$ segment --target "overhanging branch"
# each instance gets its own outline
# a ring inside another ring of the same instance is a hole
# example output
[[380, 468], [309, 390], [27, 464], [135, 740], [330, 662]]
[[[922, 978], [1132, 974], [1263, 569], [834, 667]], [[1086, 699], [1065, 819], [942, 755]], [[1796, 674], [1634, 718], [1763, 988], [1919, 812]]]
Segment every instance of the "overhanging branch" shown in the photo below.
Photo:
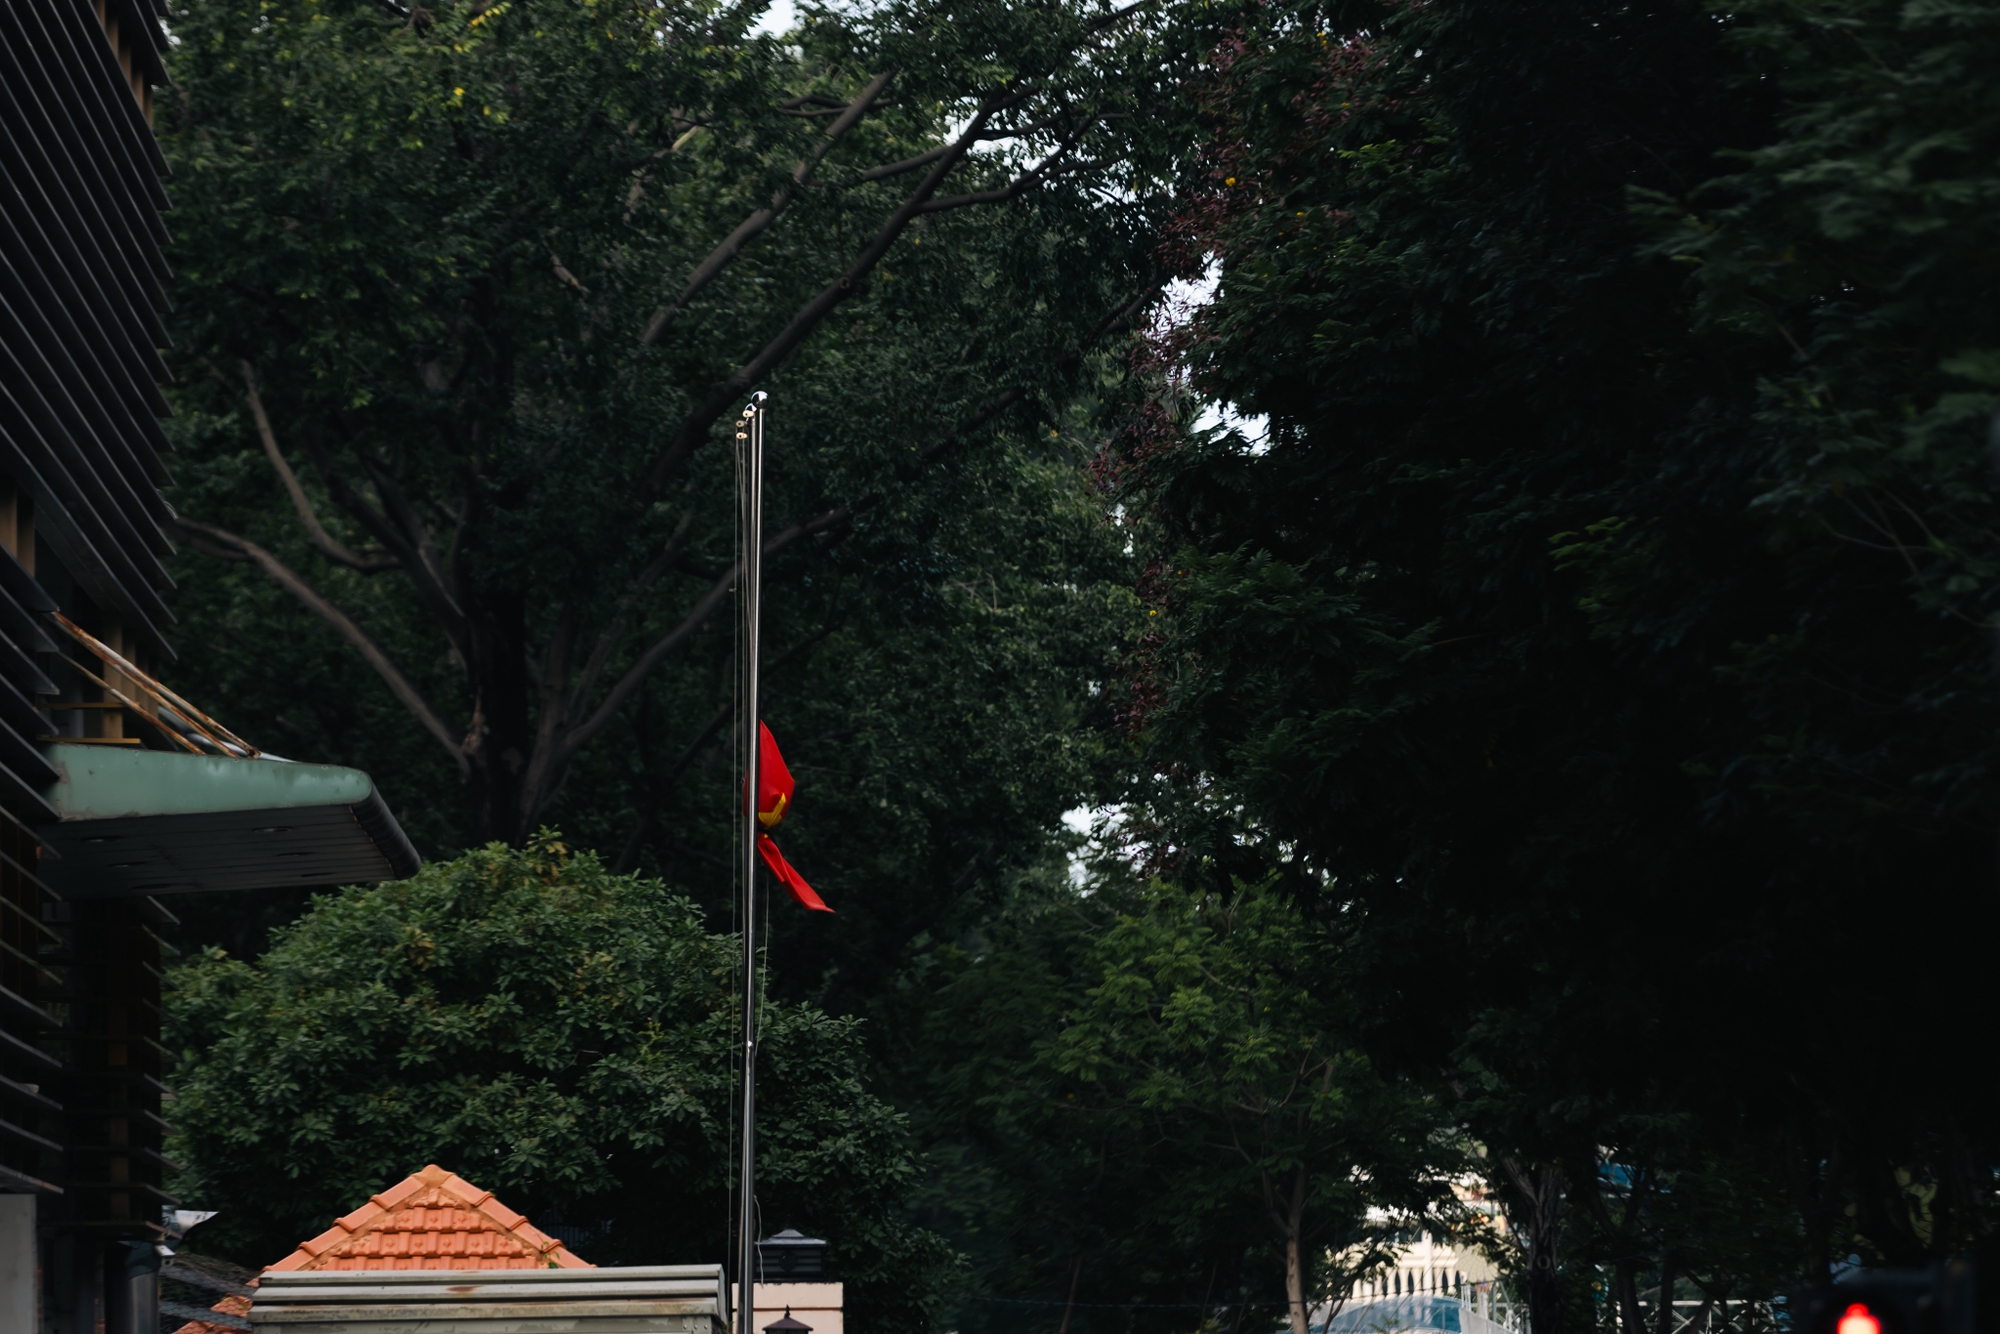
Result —
[[951, 151], [952, 145], [946, 143], [921, 154], [895, 162], [876, 166], [860, 172], [857, 179], [866, 182], [881, 180], [926, 166]]
[[[324, 444], [308, 435], [307, 449], [331, 497], [399, 558], [399, 566], [410, 579], [420, 598], [429, 606], [444, 633], [461, 655], [466, 654], [464, 615], [435, 565], [436, 549], [426, 541], [420, 546], [407, 530], [415, 516], [394, 486], [384, 499], [397, 501], [399, 522], [370, 503], [336, 467]], [[381, 494], [381, 471], [372, 470], [376, 483]]]
[[794, 167], [792, 184], [773, 193], [770, 205], [751, 213], [692, 273], [674, 302], [656, 311], [640, 337], [641, 346], [651, 346], [692, 299], [732, 262], [746, 244], [769, 227], [793, 200], [798, 189], [807, 183], [826, 154], [863, 116], [892, 78], [894, 70], [876, 75], [830, 127], [814, 150]]
[[[721, 575], [677, 626], [648, 648], [615, 684], [591, 716], [568, 735], [559, 754], [562, 765], [607, 726], [655, 667], [685, 643], [733, 592], [741, 570], [740, 560]], [[845, 506], [837, 506], [810, 520], [795, 524], [765, 541], [761, 552], [768, 559], [800, 541], [846, 522], [850, 515]]]
[[[257, 434], [266, 456], [285, 488], [312, 547], [336, 562], [362, 572], [375, 572], [398, 568], [401, 563], [394, 557], [373, 558], [364, 556], [341, 543], [325, 529], [312, 503], [279, 446], [259, 390], [254, 365], [244, 358], [239, 364], [245, 390], [245, 397]], [[209, 368], [220, 380], [221, 376], [211, 364]]]
[[979, 140], [979, 136], [992, 115], [1025, 99], [1030, 93], [1017, 89], [985, 100], [959, 136], [933, 165], [920, 184], [887, 219], [844, 272], [824, 287], [752, 360], [710, 390], [698, 407], [686, 418], [644, 482], [641, 494], [648, 499], [657, 495], [682, 462], [704, 440], [713, 424], [810, 334], [840, 302], [858, 288], [932, 196], [948, 174]]
[[1075, 146], [1073, 139], [1058, 148], [1041, 164], [1000, 189], [965, 193], [932, 200], [926, 203], [920, 211], [927, 214], [971, 206], [1009, 202], [1034, 186], [1060, 175], [1070, 175], [1114, 165], [1116, 160], [1107, 159], [1075, 164], [1056, 170], [1056, 164]]
[[196, 548], [230, 559], [246, 560], [259, 566], [276, 585], [293, 595], [352, 644], [410, 712], [449, 752], [463, 775], [469, 773], [469, 762], [463, 749], [439, 715], [382, 648], [361, 626], [269, 551], [252, 542], [218, 527], [182, 517], [172, 523]]

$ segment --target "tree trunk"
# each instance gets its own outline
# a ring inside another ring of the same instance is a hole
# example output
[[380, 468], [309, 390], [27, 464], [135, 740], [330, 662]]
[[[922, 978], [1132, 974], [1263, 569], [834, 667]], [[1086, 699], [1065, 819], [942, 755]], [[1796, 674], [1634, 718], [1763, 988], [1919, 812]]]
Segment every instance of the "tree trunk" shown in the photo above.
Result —
[[1639, 1304], [1637, 1279], [1633, 1263], [1629, 1260], [1619, 1260], [1614, 1269], [1614, 1285], [1621, 1323], [1628, 1334], [1648, 1334]]
[[1306, 1195], [1306, 1174], [1302, 1166], [1295, 1171], [1292, 1195], [1287, 1216], [1286, 1241], [1286, 1282], [1291, 1334], [1308, 1334], [1308, 1314], [1305, 1297], [1303, 1218]]
[[1079, 1254], [1073, 1262], [1071, 1279], [1058, 1334], [1067, 1334], [1070, 1326], [1081, 1269], [1081, 1258]]
[[1836, 1197], [1842, 1163], [1836, 1146], [1830, 1155], [1820, 1156], [1785, 1132], [1780, 1135], [1779, 1152], [1802, 1225], [1802, 1238], [1805, 1244], [1804, 1273], [1809, 1283], [1823, 1285], [1831, 1281], [1830, 1261], [1831, 1245], [1829, 1224], [1832, 1200]]
[[1544, 1180], [1544, 1187], [1530, 1222], [1529, 1318], [1531, 1334], [1561, 1334], [1562, 1317], [1559, 1275], [1558, 1237], [1562, 1191], [1560, 1170], [1552, 1167], [1536, 1170]]
[[1522, 1224], [1528, 1255], [1528, 1299], [1530, 1334], [1561, 1334], [1562, 1320], [1558, 1249], [1559, 1229], [1564, 1183], [1562, 1169], [1553, 1165], [1524, 1168], [1510, 1157], [1501, 1159], [1525, 1206]]
[[512, 590], [488, 595], [470, 619], [471, 667], [475, 691], [473, 721], [467, 740], [471, 784], [479, 832], [483, 838], [520, 846], [532, 831], [527, 829], [522, 787], [532, 745], [524, 598]]

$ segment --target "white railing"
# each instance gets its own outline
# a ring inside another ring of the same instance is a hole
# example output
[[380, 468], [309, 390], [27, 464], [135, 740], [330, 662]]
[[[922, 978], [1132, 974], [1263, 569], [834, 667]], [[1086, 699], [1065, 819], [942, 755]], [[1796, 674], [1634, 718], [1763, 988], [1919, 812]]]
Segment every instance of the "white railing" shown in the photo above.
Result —
[[1496, 1286], [1473, 1290], [1467, 1300], [1440, 1294], [1411, 1294], [1370, 1299], [1351, 1299], [1329, 1314], [1321, 1310], [1310, 1323], [1313, 1334], [1522, 1334], [1524, 1322]]
[[[1350, 1298], [1337, 1309], [1315, 1308], [1308, 1317], [1311, 1334], [1526, 1334], [1526, 1306], [1513, 1303], [1499, 1283], [1464, 1286], [1464, 1298], [1423, 1293], [1371, 1298]], [[1699, 1300], [1674, 1300], [1669, 1334], [1771, 1334], [1775, 1327], [1769, 1302], [1715, 1302]], [[1641, 1312], [1647, 1331], [1657, 1330], [1657, 1305], [1642, 1301]]]
[[[1762, 1334], [1774, 1328], [1773, 1314], [1769, 1302], [1721, 1302], [1678, 1299], [1672, 1302], [1671, 1334]], [[1641, 1312], [1649, 1329], [1657, 1329], [1657, 1303], [1641, 1301]]]

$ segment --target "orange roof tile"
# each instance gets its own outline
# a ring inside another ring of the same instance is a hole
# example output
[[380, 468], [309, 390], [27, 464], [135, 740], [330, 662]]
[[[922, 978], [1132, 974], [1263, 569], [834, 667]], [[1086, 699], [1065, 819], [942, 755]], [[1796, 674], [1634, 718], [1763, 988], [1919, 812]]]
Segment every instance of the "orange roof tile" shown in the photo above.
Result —
[[[250, 1298], [237, 1295], [227, 1295], [213, 1305], [210, 1310], [234, 1316], [248, 1316], [252, 1303]], [[234, 1328], [202, 1320], [191, 1320], [178, 1328], [173, 1334], [234, 1334]]]
[[593, 1267], [485, 1191], [433, 1164], [372, 1199], [368, 1204], [336, 1220], [334, 1226], [268, 1268], [272, 1270], [443, 1270]]

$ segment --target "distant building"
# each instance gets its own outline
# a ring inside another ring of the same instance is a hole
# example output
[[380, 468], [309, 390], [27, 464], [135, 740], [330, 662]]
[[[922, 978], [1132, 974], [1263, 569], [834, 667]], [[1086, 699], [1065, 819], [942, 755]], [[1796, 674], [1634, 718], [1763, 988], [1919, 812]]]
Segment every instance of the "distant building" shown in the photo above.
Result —
[[[1397, 1235], [1392, 1262], [1352, 1285], [1339, 1303], [1312, 1313], [1309, 1322], [1320, 1334], [1505, 1334], [1523, 1325], [1511, 1304], [1497, 1266], [1475, 1243], [1455, 1243], [1424, 1229], [1413, 1226]], [[1478, 1182], [1463, 1182], [1455, 1189], [1461, 1203], [1503, 1235], [1506, 1220]], [[1372, 1220], [1378, 1224], [1390, 1223], [1389, 1216], [1377, 1213]]]
[[1393, 1266], [1355, 1285], [1348, 1295], [1350, 1302], [1422, 1294], [1457, 1296], [1491, 1285], [1499, 1275], [1497, 1267], [1475, 1248], [1452, 1245], [1419, 1231], [1397, 1249]]

